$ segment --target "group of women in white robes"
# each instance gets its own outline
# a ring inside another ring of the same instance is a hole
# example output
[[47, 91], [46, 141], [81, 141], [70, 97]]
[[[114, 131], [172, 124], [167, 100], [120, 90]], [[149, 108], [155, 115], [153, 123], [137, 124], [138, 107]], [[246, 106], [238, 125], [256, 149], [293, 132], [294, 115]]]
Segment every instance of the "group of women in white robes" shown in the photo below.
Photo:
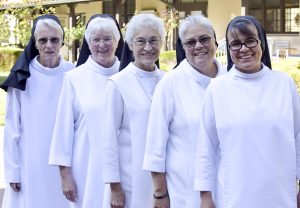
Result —
[[299, 95], [291, 78], [279, 72], [272, 71], [266, 35], [260, 23], [252, 16], [238, 16], [229, 23], [226, 32], [228, 65], [226, 70], [215, 58], [217, 43], [214, 29], [209, 20], [201, 15], [192, 15], [181, 21], [179, 28], [179, 40], [177, 44], [177, 67], [165, 75], [159, 68], [159, 56], [165, 33], [163, 21], [152, 14], [138, 14], [133, 16], [127, 25], [124, 43], [117, 21], [111, 15], [94, 15], [88, 22], [77, 67], [63, 60], [59, 53], [63, 40], [63, 31], [58, 18], [53, 15], [44, 15], [35, 20], [30, 41], [5, 81], [0, 87], [7, 91], [7, 108], [5, 124], [4, 146], [6, 187], [2, 208], [46, 208], [51, 207], [102, 208], [225, 208], [298, 207], [296, 182], [300, 177], [300, 104]]
[[73, 64], [64, 60], [59, 52], [63, 42], [63, 30], [57, 17], [52, 15], [44, 15], [36, 19], [33, 26], [31, 38], [24, 51], [11, 71], [8, 77], [0, 87], [7, 90], [7, 107], [5, 120], [4, 137], [4, 146], [5, 180], [7, 183], [2, 206], [4, 208], [40, 208], [67, 207], [67, 201], [61, 193], [61, 187], [59, 184], [59, 173], [56, 168], [48, 165], [48, 161], [53, 129], [55, 122], [55, 117], [58, 99], [63, 79], [63, 73], [75, 67]]
[[144, 169], [152, 172], [153, 181], [156, 194], [161, 196], [168, 193], [169, 197], [154, 200], [157, 205], [162, 204], [166, 207], [179, 208], [183, 208], [200, 207], [200, 200], [199, 193], [195, 192], [193, 187], [196, 146], [198, 135], [200, 122], [201, 106], [205, 91], [212, 78], [225, 73], [225, 68], [215, 58], [217, 46], [214, 28], [208, 19], [200, 15], [192, 15], [182, 21], [179, 28], [179, 35], [186, 58], [174, 69], [165, 75], [158, 85], [154, 94], [149, 118], [146, 147], [144, 161]]
[[[196, 161], [195, 190], [201, 191], [202, 207], [211, 208], [234, 208], [238, 207], [253, 208], [270, 207], [274, 208], [293, 207], [300, 207], [299, 200], [299, 193], [295, 182], [300, 179], [300, 104], [299, 95], [292, 79], [284, 73], [272, 70], [265, 32], [260, 24], [253, 16], [240, 16], [233, 19], [229, 24], [226, 31], [226, 36], [228, 52], [228, 73], [212, 81], [208, 88], [204, 99], [200, 125], [200, 133]], [[215, 197], [212, 197], [215, 188]]]
[[[102, 104], [105, 99], [103, 96], [107, 78], [119, 71], [119, 58], [115, 55], [118, 45], [122, 46], [123, 41], [120, 39], [121, 35], [117, 25], [111, 17], [107, 15], [94, 15], [88, 23], [85, 33], [85, 41], [81, 48], [81, 52], [87, 59], [84, 64], [79, 63], [75, 69], [65, 74], [59, 101], [58, 106], [49, 160], [49, 164], [59, 166], [61, 176], [63, 191], [67, 199], [71, 201], [72, 207], [87, 207], [89, 208], [101, 206], [98, 204], [103, 201], [104, 184], [102, 178], [102, 166], [101, 157], [95, 156], [93, 152], [101, 152], [100, 133], [100, 128], [104, 119], [101, 119], [100, 111], [103, 105]], [[89, 175], [89, 181], [87, 185], [87, 175]], [[80, 57], [80, 62], [85, 61]], [[84, 195], [86, 189], [88, 194]], [[85, 55], [90, 53], [90, 57]]]

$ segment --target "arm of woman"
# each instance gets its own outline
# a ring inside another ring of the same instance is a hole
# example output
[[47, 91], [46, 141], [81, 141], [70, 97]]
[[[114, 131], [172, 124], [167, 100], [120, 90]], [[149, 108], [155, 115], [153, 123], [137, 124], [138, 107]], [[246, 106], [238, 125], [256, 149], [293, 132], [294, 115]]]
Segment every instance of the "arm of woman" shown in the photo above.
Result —
[[4, 136], [4, 163], [5, 181], [9, 183], [12, 189], [18, 193], [21, 189], [21, 185], [20, 181], [21, 175], [20, 166], [19, 143], [21, 136], [21, 127], [20, 108], [21, 110], [20, 101], [20, 90], [12, 88], [8, 88], [7, 94], [6, 111], [5, 121]]
[[202, 202], [201, 208], [215, 208], [214, 203], [211, 195], [213, 190], [215, 190], [216, 182], [215, 184], [216, 168], [217, 159], [219, 148], [219, 140], [216, 128], [216, 123], [215, 114], [213, 106], [214, 106], [212, 96], [211, 89], [211, 85], [207, 89], [202, 108], [202, 113], [200, 123], [200, 130], [198, 139], [197, 144], [196, 158], [195, 171], [194, 188], [196, 191], [200, 191], [200, 195]]
[[153, 184], [154, 186], [154, 208], [170, 208], [170, 201], [168, 193], [166, 177], [165, 173], [151, 172]]
[[62, 187], [63, 193], [69, 201], [74, 202], [76, 202], [76, 198], [78, 197], [77, 192], [76, 184], [73, 178], [71, 168], [69, 167], [63, 166], [59, 166], [59, 170], [62, 182]]
[[78, 117], [79, 102], [72, 84], [68, 76], [65, 74], [62, 87], [59, 98], [56, 115], [56, 119], [51, 143], [49, 158], [49, 164], [54, 165], [59, 167], [59, 171], [61, 176], [62, 190], [67, 199], [73, 202], [75, 202], [77, 195], [76, 184], [73, 178], [72, 172], [71, 170], [73, 154], [73, 147], [75, 131], [75, 123]]
[[105, 183], [109, 183], [111, 188], [111, 206], [114, 208], [123, 208], [125, 205], [125, 194], [122, 187], [121, 182], [120, 170], [119, 163], [119, 154], [118, 150], [119, 146], [118, 138], [124, 112], [124, 102], [122, 97], [115, 84], [112, 80], [108, 80], [104, 95], [105, 99], [103, 115], [103, 125], [101, 138], [103, 143], [103, 178]]

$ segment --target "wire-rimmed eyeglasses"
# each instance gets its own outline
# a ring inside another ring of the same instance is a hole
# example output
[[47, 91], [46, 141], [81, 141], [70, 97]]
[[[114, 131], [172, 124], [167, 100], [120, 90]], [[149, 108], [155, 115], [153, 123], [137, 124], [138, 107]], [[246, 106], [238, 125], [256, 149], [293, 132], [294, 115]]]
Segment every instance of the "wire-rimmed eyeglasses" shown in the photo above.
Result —
[[161, 42], [161, 40], [159, 39], [154, 38], [154, 39], [147, 40], [145, 39], [140, 39], [132, 40], [132, 42], [134, 42], [136, 46], [140, 46], [143, 47], [148, 43], [152, 46], [156, 46], [160, 44]]
[[248, 39], [243, 43], [239, 41], [235, 41], [229, 44], [229, 49], [232, 51], [237, 51], [241, 49], [244, 44], [245, 46], [245, 47], [249, 48], [253, 48], [257, 46], [259, 41], [257, 39], [251, 38], [249, 39]]
[[186, 47], [190, 48], [195, 47], [197, 42], [200, 42], [202, 44], [207, 44], [211, 41], [209, 40], [213, 37], [207, 36], [202, 37], [204, 36], [200, 37], [197, 39], [190, 39], [186, 41], [183, 43]]

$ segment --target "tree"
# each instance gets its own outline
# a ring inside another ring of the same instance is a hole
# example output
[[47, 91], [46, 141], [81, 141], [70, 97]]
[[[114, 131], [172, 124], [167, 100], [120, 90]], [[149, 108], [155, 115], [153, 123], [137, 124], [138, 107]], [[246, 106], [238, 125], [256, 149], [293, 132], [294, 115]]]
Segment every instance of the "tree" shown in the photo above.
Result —
[[169, 8], [165, 10], [161, 13], [161, 18], [163, 19], [165, 27], [166, 32], [165, 39], [165, 50], [169, 50], [170, 48], [170, 44], [171, 44], [169, 40], [171, 36], [171, 34], [175, 28], [179, 25], [179, 12], [174, 8]]
[[[11, 17], [11, 19], [15, 19], [16, 20], [16, 24], [14, 26], [13, 31], [12, 31], [15, 36], [19, 42], [20, 45], [23, 49], [27, 43], [31, 35], [31, 28], [33, 20], [37, 17], [44, 14], [51, 14], [55, 13], [55, 8], [51, 7], [49, 8], [45, 8], [40, 5], [36, 5], [33, 7], [28, 7], [21, 4], [10, 4], [10, 6], [4, 12], [0, 13], [0, 26], [4, 27], [0, 29], [6, 32], [3, 33], [5, 34], [10, 33], [9, 23], [5, 21], [1, 21], [5, 19], [9, 21], [7, 17]], [[4, 37], [0, 38], [4, 40]], [[3, 34], [2, 32], [1, 35]]]
[[0, 35], [1, 33], [0, 39], [0, 43], [8, 43], [10, 36], [10, 27], [9, 23], [10, 19], [8, 15], [7, 15], [5, 11], [3, 12], [4, 11], [0, 12]]

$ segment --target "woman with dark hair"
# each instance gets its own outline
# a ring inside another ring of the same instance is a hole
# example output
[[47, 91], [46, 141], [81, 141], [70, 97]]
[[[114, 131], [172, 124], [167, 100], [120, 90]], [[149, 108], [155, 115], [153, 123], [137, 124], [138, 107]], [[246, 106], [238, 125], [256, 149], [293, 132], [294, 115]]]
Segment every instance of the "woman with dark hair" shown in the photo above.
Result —
[[[234, 208], [238, 207], [249, 208], [270, 208], [297, 207], [297, 191], [296, 182], [300, 177], [300, 101], [298, 92], [292, 79], [286, 74], [271, 70], [271, 64], [266, 36], [261, 24], [252, 16], [240, 16], [233, 19], [229, 24], [226, 31], [228, 54], [229, 72], [221, 77], [214, 79], [208, 87], [204, 101], [200, 126], [200, 134], [196, 162], [195, 189], [201, 192], [202, 207], [209, 208], [219, 207], [224, 208]], [[214, 198], [211, 193], [216, 188], [216, 194]]]
[[[103, 120], [100, 114], [102, 107], [102, 102], [106, 99], [103, 95], [107, 78], [119, 71], [119, 59], [116, 55], [117, 50], [122, 51], [123, 40], [116, 21], [107, 15], [94, 15], [88, 23], [85, 33], [85, 38], [81, 50], [78, 65], [76, 69], [65, 74], [63, 85], [59, 101], [55, 126], [53, 136], [49, 162], [50, 164], [59, 166], [61, 177], [63, 193], [71, 203], [72, 207], [85, 207], [90, 208], [94, 207], [89, 202], [90, 200], [99, 201], [103, 200], [104, 183], [102, 179], [102, 165], [101, 158], [96, 153], [102, 152], [102, 147], [100, 139], [100, 129]], [[92, 175], [92, 180], [86, 185], [96, 195], [92, 200], [89, 196], [85, 196], [85, 188], [87, 177], [87, 169]], [[91, 173], [97, 169], [97, 173]], [[97, 207], [101, 207], [100, 203]], [[84, 63], [84, 56], [86, 60]]]
[[68, 203], [60, 193], [59, 175], [57, 169], [48, 165], [48, 161], [51, 142], [51, 138], [54, 126], [58, 99], [62, 84], [63, 77], [63, 73], [72, 69], [74, 65], [64, 60], [60, 54], [60, 49], [63, 44], [63, 39], [64, 35], [62, 27], [57, 17], [53, 15], [44, 15], [37, 18], [34, 22], [31, 38], [24, 51], [12, 69], [8, 77], [0, 87], [7, 90], [7, 108], [5, 121], [4, 138], [4, 147], [5, 181], [11, 185], [6, 187], [3, 203], [3, 208], [17, 208], [21, 207], [40, 208], [66, 207]]
[[196, 145], [198, 129], [201, 111], [200, 107], [204, 97], [205, 91], [211, 79], [226, 72], [226, 69], [215, 59], [215, 55], [217, 47], [214, 28], [209, 20], [205, 17], [201, 15], [191, 15], [184, 19], [179, 26], [179, 36], [182, 43], [181, 48], [176, 49], [178, 66], [164, 76], [158, 85], [155, 91], [151, 107], [148, 126], [143, 170], [151, 171], [154, 188], [154, 199], [155, 207], [166, 208], [170, 207], [175, 208], [185, 208], [200, 207], [199, 194], [193, 190], [193, 186]]

